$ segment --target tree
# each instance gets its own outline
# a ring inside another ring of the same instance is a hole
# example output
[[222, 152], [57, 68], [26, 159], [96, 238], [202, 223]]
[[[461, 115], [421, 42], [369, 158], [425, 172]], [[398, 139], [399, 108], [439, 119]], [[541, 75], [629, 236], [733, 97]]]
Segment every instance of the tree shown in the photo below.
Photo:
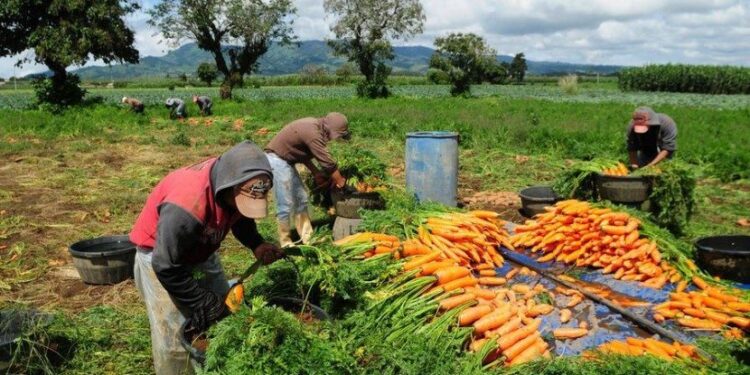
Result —
[[347, 62], [341, 65], [335, 72], [335, 73], [340, 83], [348, 82], [352, 76], [356, 73], [355, 67], [350, 63]]
[[425, 19], [423, 8], [419, 0], [324, 0], [324, 7], [327, 13], [332, 14], [337, 18], [331, 29], [337, 38], [328, 42], [336, 55], [344, 56], [351, 62], [356, 64], [365, 80], [357, 85], [358, 96], [374, 98], [389, 96], [386, 79], [392, 70], [385, 63], [394, 57], [390, 39], [402, 39], [406, 40], [422, 32]]
[[200, 81], [205, 82], [207, 86], [211, 86], [212, 82], [218, 77], [218, 71], [215, 65], [208, 63], [203, 62], [199, 65], [196, 71], [196, 75]]
[[257, 69], [258, 59], [265, 54], [272, 43], [289, 44], [294, 38], [289, 17], [296, 12], [291, 0], [161, 0], [148, 11], [151, 18], [148, 23], [158, 28], [167, 39], [175, 43], [187, 40], [195, 41], [198, 47], [213, 54], [217, 70], [224, 76], [219, 95], [224, 99], [231, 98], [232, 88], [241, 85], [245, 75], [249, 75]]
[[[106, 63], [117, 62], [137, 63], [139, 59], [138, 51], [133, 47], [134, 32], [126, 26], [123, 17], [139, 8], [135, 0], [5, 0], [0, 3], [0, 57], [13, 56], [31, 48], [34, 52], [34, 61], [46, 65], [52, 73], [51, 78], [44, 78], [37, 81], [37, 100], [59, 106], [65, 106], [81, 102], [86, 92], [78, 87], [79, 80], [76, 76], [67, 73], [66, 68], [72, 65], [82, 65], [90, 59], [98, 59]], [[28, 60], [19, 60], [17, 64], [21, 65]]]
[[519, 53], [515, 55], [510, 64], [510, 74], [516, 82], [521, 83], [523, 80], [527, 69], [527, 65], [524, 53]]
[[313, 64], [307, 64], [302, 67], [299, 73], [300, 83], [304, 85], [307, 84], [319, 84], [323, 83], [327, 75], [327, 71], [323, 67]]
[[461, 95], [470, 93], [470, 85], [487, 81], [494, 83], [501, 83], [505, 76], [505, 69], [497, 62], [495, 50], [489, 47], [483, 38], [473, 33], [452, 33], [445, 37], [440, 37], [435, 40], [436, 51], [431, 57], [429, 64], [431, 70], [442, 71], [452, 85], [451, 90], [451, 95]]

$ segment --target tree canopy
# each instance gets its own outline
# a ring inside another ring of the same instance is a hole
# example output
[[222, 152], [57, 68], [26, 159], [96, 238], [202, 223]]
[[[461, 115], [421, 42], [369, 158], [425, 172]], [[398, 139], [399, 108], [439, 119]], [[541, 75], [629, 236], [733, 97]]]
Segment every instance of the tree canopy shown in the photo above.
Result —
[[452, 85], [451, 92], [454, 95], [466, 94], [470, 92], [470, 85], [487, 81], [493, 83], [502, 83], [507, 73], [504, 67], [499, 64], [496, 59], [496, 51], [488, 46], [484, 39], [480, 36], [472, 33], [452, 33], [447, 36], [437, 38], [435, 42], [436, 50], [430, 60], [430, 69], [443, 72], [443, 76], [447, 76], [448, 80]]
[[391, 70], [385, 63], [394, 57], [390, 40], [406, 40], [422, 32], [425, 19], [423, 7], [419, 0], [324, 0], [324, 7], [326, 12], [335, 16], [336, 20], [331, 27], [336, 39], [328, 41], [335, 54], [347, 57], [348, 61], [355, 63], [366, 80], [357, 86], [358, 95], [368, 97], [384, 97], [389, 95], [386, 80]]
[[297, 11], [290, 0], [161, 0], [147, 12], [151, 17], [149, 23], [159, 29], [165, 37], [176, 44], [188, 40], [195, 41], [198, 47], [213, 54], [217, 70], [224, 76], [221, 92], [221, 98], [229, 98], [234, 87], [242, 84], [244, 77], [257, 69], [258, 59], [267, 52], [272, 43], [289, 44], [294, 38], [291, 16]]
[[[84, 91], [77, 88], [77, 78], [68, 76], [66, 68], [72, 65], [82, 65], [90, 59], [98, 59], [106, 63], [117, 62], [137, 63], [139, 59], [138, 51], [133, 47], [134, 33], [124, 22], [124, 17], [138, 8], [138, 3], [130, 0], [4, 0], [0, 5], [0, 56], [13, 56], [30, 49], [34, 52], [33, 60], [47, 66], [53, 73], [51, 81], [47, 87], [48, 95], [43, 99], [60, 105], [75, 104], [82, 99]], [[26, 61], [20, 59], [19, 64]]]

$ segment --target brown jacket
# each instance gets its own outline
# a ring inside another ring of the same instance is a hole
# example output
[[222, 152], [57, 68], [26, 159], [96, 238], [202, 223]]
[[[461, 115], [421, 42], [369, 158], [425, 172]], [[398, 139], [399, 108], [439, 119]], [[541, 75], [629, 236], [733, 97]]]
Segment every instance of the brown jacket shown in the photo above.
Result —
[[128, 98], [122, 103], [130, 105], [132, 107], [138, 107], [143, 105], [142, 102], [134, 98]]
[[324, 126], [323, 119], [309, 117], [296, 120], [288, 124], [270, 141], [264, 150], [272, 152], [284, 160], [291, 164], [304, 163], [312, 159], [317, 160], [323, 170], [330, 173], [337, 169], [337, 163], [331, 156], [326, 146], [330, 138], [328, 132]]

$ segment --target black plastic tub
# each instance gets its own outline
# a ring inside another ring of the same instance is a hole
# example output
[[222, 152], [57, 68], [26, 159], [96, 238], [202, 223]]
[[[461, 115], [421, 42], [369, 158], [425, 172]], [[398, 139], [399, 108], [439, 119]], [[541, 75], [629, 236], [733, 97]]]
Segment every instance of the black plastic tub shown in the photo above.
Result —
[[545, 207], [554, 205], [560, 198], [553, 190], [550, 186], [534, 186], [523, 189], [519, 193], [520, 198], [521, 196], [522, 207], [521, 211], [524, 216], [530, 218], [537, 214], [545, 212]]
[[[269, 304], [276, 306], [293, 313], [308, 312], [310, 316], [316, 320], [322, 321], [330, 319], [329, 315], [320, 307], [298, 298], [277, 298], [269, 300]], [[189, 354], [193, 366], [198, 367], [202, 366], [205, 361], [205, 351], [195, 347], [192, 341], [196, 339], [186, 337], [185, 332], [187, 321], [181, 326], [180, 333], [180, 341], [182, 346]], [[202, 336], [197, 339], [206, 339]]]
[[725, 279], [734, 281], [745, 284], [750, 283], [750, 236], [744, 235], [726, 235], [722, 236], [703, 237], [695, 242], [697, 254], [696, 255], [699, 267], [712, 275]]
[[88, 284], [116, 284], [134, 276], [133, 271], [136, 248], [134, 244], [130, 242], [127, 234], [117, 236], [106, 236], [77, 242], [70, 246], [69, 251], [73, 258], [74, 265], [83, 281]]
[[596, 179], [596, 188], [601, 198], [615, 203], [634, 204], [639, 204], [647, 201], [651, 191], [652, 182], [650, 178], [643, 176], [613, 176], [601, 174], [597, 174]]

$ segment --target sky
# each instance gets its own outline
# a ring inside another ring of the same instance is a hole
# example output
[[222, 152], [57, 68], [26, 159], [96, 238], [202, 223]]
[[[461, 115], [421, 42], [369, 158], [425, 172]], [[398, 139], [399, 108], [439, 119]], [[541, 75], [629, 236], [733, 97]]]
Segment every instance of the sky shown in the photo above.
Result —
[[[422, 0], [426, 17], [423, 34], [406, 41], [399, 40], [395, 45], [419, 45], [432, 47], [435, 38], [453, 32], [471, 32], [481, 35], [500, 54], [512, 55], [523, 51], [529, 60], [614, 65], [639, 65], [659, 63], [722, 64], [750, 66], [750, 0]], [[328, 28], [333, 18], [326, 17], [321, 0], [296, 0], [297, 13], [294, 19], [294, 30], [299, 40], [325, 39], [332, 36]], [[147, 14], [142, 10], [127, 17], [127, 23], [135, 32], [135, 45], [142, 56], [162, 56], [172, 47], [147, 25]], [[0, 59], [0, 77], [18, 76], [46, 70], [43, 66], [29, 64], [13, 69], [18, 57]], [[150, 8], [154, 0], [141, 0], [143, 9]], [[34, 56], [28, 52], [21, 56]]]

